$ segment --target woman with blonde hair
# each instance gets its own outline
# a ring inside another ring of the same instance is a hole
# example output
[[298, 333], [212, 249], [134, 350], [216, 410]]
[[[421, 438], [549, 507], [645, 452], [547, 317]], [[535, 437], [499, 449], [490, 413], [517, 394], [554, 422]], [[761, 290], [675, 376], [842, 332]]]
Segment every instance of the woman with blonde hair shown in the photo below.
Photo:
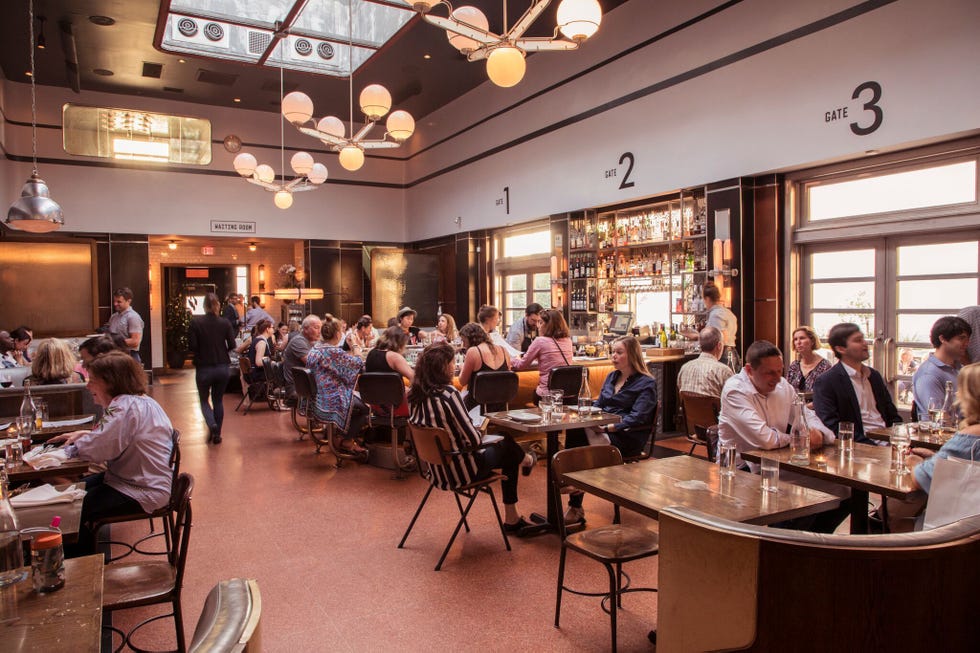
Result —
[[53, 338], [40, 341], [31, 364], [31, 374], [28, 380], [31, 385], [44, 385], [61, 384], [84, 381], [81, 375], [74, 370], [78, 361], [68, 344], [62, 340]]
[[930, 490], [936, 459], [953, 457], [969, 460], [980, 460], [980, 417], [980, 363], [973, 363], [962, 368], [957, 377], [957, 396], [956, 401], [961, 419], [956, 433], [932, 456], [928, 450], [916, 449], [914, 453], [930, 456], [920, 464], [915, 466], [913, 470], [915, 483], [928, 494]]
[[799, 392], [812, 392], [814, 383], [820, 375], [831, 369], [831, 364], [815, 352], [821, 348], [821, 343], [815, 331], [811, 326], [801, 325], [794, 330], [792, 336], [793, 349], [796, 353], [796, 359], [791, 363], [786, 376], [788, 382]]
[[452, 315], [444, 313], [438, 317], [436, 329], [431, 335], [431, 343], [446, 342], [452, 343], [459, 335], [457, 329], [456, 323]]

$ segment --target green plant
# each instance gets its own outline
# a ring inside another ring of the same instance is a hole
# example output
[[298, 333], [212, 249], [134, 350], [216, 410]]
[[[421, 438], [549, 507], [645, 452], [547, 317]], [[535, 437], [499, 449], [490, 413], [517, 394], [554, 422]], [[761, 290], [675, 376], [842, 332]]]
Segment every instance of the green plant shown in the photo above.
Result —
[[186, 307], [186, 296], [181, 293], [171, 296], [166, 305], [165, 323], [167, 348], [168, 352], [184, 354], [189, 350], [188, 335], [191, 319], [191, 313]]

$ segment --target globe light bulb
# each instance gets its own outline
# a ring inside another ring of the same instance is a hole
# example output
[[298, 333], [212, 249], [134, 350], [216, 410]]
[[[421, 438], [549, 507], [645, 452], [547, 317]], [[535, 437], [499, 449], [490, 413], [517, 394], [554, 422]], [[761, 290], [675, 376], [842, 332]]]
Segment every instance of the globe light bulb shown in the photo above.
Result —
[[501, 87], [508, 88], [514, 86], [522, 80], [526, 71], [526, 63], [523, 52], [515, 47], [507, 45], [495, 48], [487, 59], [487, 70], [488, 76], [493, 83]]
[[290, 208], [293, 202], [293, 198], [291, 192], [283, 189], [276, 192], [274, 196], [274, 202], [277, 207], [284, 210]]
[[311, 119], [313, 112], [313, 102], [306, 94], [299, 91], [295, 91], [286, 95], [283, 99], [281, 105], [281, 114], [291, 123], [296, 125], [305, 123]]
[[602, 17], [602, 11], [598, 0], [562, 0], [557, 9], [556, 18], [559, 29], [565, 37], [577, 43], [581, 43], [593, 35], [598, 30]]
[[342, 167], [349, 171], [357, 171], [363, 166], [365, 157], [363, 150], [354, 145], [347, 145], [342, 148], [339, 153], [339, 161]]

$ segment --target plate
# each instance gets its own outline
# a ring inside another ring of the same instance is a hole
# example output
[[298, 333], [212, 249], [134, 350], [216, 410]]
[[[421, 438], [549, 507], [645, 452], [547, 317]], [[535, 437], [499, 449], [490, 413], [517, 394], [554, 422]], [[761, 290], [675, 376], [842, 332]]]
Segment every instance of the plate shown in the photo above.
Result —
[[507, 416], [511, 419], [518, 422], [527, 423], [539, 422], [542, 420], [542, 416], [538, 414], [526, 411], [508, 411]]
[[581, 414], [597, 414], [602, 412], [601, 408], [596, 406], [592, 406], [586, 410], [580, 410], [577, 406], [571, 405], [566, 407], [569, 411], [573, 412], [577, 412]]

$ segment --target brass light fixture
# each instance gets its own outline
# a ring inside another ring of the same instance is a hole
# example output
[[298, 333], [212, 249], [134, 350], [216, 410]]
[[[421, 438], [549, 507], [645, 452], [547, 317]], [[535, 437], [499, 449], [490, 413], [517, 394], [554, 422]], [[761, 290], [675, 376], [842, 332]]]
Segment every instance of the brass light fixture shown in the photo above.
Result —
[[64, 216], [60, 205], [51, 198], [47, 184], [39, 177], [37, 167], [37, 122], [36, 109], [34, 23], [34, 3], [30, 0], [29, 7], [30, 42], [29, 42], [31, 97], [32, 157], [33, 169], [31, 177], [22, 188], [21, 197], [9, 207], [5, 223], [12, 229], [36, 233], [46, 233], [59, 229], [64, 223]]

